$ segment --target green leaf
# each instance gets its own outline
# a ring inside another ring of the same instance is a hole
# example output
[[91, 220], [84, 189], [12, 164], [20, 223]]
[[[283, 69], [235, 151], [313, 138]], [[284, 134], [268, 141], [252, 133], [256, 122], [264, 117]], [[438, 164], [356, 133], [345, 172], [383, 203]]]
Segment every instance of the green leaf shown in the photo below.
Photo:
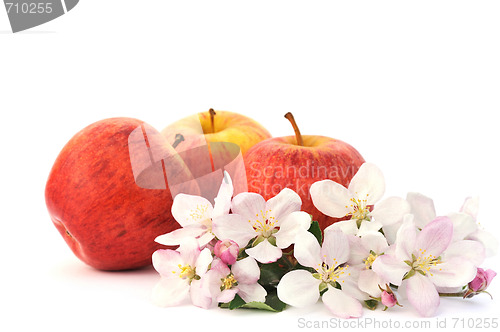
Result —
[[233, 300], [229, 303], [229, 307], [227, 307], [231, 310], [239, 308], [246, 304], [246, 302], [237, 294], [236, 294]]
[[228, 308], [232, 310], [240, 308], [249, 309], [255, 309], [276, 312], [280, 312], [284, 310], [286, 306], [286, 304], [280, 300], [275, 292], [270, 292], [266, 297], [265, 302], [255, 302], [245, 303], [243, 299], [237, 294], [236, 294], [234, 299], [230, 302]]
[[289, 268], [283, 264], [281, 264], [281, 259], [276, 262], [267, 264], [260, 264], [260, 276], [259, 283], [267, 289], [270, 285], [271, 286], [275, 287], [286, 272], [288, 272]]
[[311, 225], [308, 230], [311, 233], [315, 236], [319, 243], [320, 245], [322, 242], [322, 234], [321, 229], [318, 222], [317, 221], [313, 221], [312, 220]]
[[376, 299], [372, 299], [370, 300], [366, 300], [364, 301], [366, 306], [369, 310], [375, 310], [377, 308], [379, 301], [375, 300]]

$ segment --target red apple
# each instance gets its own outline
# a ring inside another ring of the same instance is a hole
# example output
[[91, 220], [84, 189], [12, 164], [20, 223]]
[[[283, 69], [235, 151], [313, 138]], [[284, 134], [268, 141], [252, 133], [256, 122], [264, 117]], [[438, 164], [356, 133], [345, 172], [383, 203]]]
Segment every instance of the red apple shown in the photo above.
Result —
[[[64, 147], [57, 158], [50, 173], [46, 186], [45, 195], [48, 210], [54, 224], [76, 256], [92, 267], [104, 270], [120, 270], [137, 268], [151, 264], [151, 254], [161, 246], [154, 242], [155, 237], [180, 227], [171, 215], [172, 195], [172, 186], [177, 191], [182, 191], [182, 183], [192, 185], [192, 177], [180, 158], [162, 136], [150, 126], [137, 119], [125, 118], [113, 118], [96, 122], [77, 133]], [[165, 179], [169, 176], [177, 182], [171, 185]]]
[[292, 122], [296, 135], [292, 136], [273, 138], [258, 143], [249, 150], [244, 157], [249, 191], [261, 194], [266, 200], [276, 195], [285, 187], [290, 188], [297, 192], [302, 200], [302, 210], [311, 214], [314, 220], [318, 221], [322, 230], [340, 219], [328, 217], [317, 210], [313, 204], [309, 192], [310, 186], [316, 181], [330, 179], [347, 187], [350, 181], [364, 161], [359, 152], [350, 145], [342, 141], [324, 136], [317, 136], [301, 135], [291, 113], [284, 116]]

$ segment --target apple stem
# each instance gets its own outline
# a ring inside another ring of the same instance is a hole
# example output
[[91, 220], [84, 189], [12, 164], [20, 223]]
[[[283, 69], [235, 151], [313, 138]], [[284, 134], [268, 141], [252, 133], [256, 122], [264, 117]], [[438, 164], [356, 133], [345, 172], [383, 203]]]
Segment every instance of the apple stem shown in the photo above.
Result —
[[175, 135], [175, 140], [172, 145], [174, 149], [183, 141], [185, 140], [183, 135], [178, 133], [178, 134]]
[[292, 125], [293, 128], [295, 133], [296, 139], [298, 145], [303, 146], [303, 139], [299, 129], [293, 116], [291, 112], [287, 112], [284, 117], [289, 120]]
[[216, 113], [213, 108], [210, 108], [209, 111], [210, 115], [211, 125], [212, 133], [215, 133], [215, 127], [214, 120]]

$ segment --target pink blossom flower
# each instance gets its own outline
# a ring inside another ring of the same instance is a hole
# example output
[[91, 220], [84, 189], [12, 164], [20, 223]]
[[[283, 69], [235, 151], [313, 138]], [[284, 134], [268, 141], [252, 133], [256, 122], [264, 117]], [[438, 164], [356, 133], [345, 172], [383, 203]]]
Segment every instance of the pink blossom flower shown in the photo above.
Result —
[[450, 245], [453, 235], [453, 222], [447, 217], [439, 217], [427, 224], [418, 234], [413, 218], [407, 218], [397, 233], [394, 252], [377, 257], [371, 268], [384, 279], [395, 285], [406, 287], [407, 298], [421, 316], [430, 316], [434, 314], [439, 306], [440, 300], [437, 287], [458, 287], [463, 286], [473, 280], [476, 273], [476, 266], [468, 259], [463, 256], [459, 250], [454, 250], [450, 252], [445, 252]]
[[169, 233], [158, 236], [155, 241], [161, 244], [169, 246], [173, 246], [181, 244], [187, 238], [196, 238], [201, 248], [206, 245], [215, 238], [212, 228], [212, 220], [218, 217], [229, 214], [232, 196], [234, 188], [230, 177], [228, 173], [224, 171], [224, 176], [214, 205], [204, 197], [180, 193], [175, 196], [171, 209], [173, 217], [182, 227]]
[[307, 231], [311, 223], [311, 216], [307, 213], [300, 210], [302, 202], [300, 196], [289, 188], [285, 188], [279, 193], [267, 201], [259, 194], [246, 192], [236, 195], [233, 199], [231, 205], [232, 214], [224, 215], [213, 219], [213, 232], [220, 239], [230, 239], [234, 241], [241, 247], [246, 247], [251, 239], [251, 248], [247, 248], [245, 252], [259, 262], [265, 264], [277, 261], [282, 255], [282, 250], [294, 243], [297, 233], [302, 230]]
[[206, 274], [202, 286], [204, 294], [216, 300], [212, 303], [228, 303], [232, 301], [237, 293], [246, 303], [253, 302], [264, 302], [267, 294], [266, 290], [258, 283], [260, 276], [260, 270], [256, 261], [252, 257], [248, 257], [237, 261], [230, 268], [220, 260], [217, 259], [213, 261], [211, 268]]
[[381, 303], [387, 307], [392, 307], [397, 304], [397, 299], [395, 298], [394, 293], [388, 293], [388, 292], [384, 290], [381, 294]]
[[237, 243], [231, 240], [225, 240], [221, 241], [219, 240], [215, 245], [213, 251], [216, 257], [220, 258], [222, 262], [228, 265], [232, 265], [236, 262], [239, 252], [239, 247]]
[[388, 197], [380, 202], [385, 190], [385, 179], [380, 169], [372, 163], [364, 163], [359, 169], [350, 182], [347, 188], [331, 180], [324, 180], [318, 181], [312, 184], [310, 190], [311, 198], [315, 207], [324, 214], [334, 218], [349, 217], [349, 219], [332, 224], [329, 228], [339, 229], [346, 233], [360, 236], [370, 232], [377, 231], [383, 227], [392, 225], [398, 223], [410, 209], [408, 202], [400, 197]]
[[350, 250], [347, 235], [339, 230], [328, 230], [325, 234], [322, 248], [313, 234], [304, 231], [297, 239], [294, 250], [294, 255], [300, 264], [314, 269], [314, 272], [301, 269], [291, 271], [284, 275], [277, 286], [277, 294], [280, 300], [292, 306], [301, 307], [312, 305], [317, 302], [323, 290], [322, 301], [335, 316], [342, 318], [354, 318], [362, 316], [362, 306], [360, 302], [368, 299], [367, 294], [359, 290], [358, 286], [359, 268], [352, 267], [345, 263], [349, 260]]
[[212, 256], [210, 250], [206, 248], [201, 251], [195, 238], [184, 241], [177, 250], [161, 249], [154, 252], [152, 256], [152, 262], [154, 267], [161, 276], [160, 280], [153, 289], [152, 299], [157, 305], [166, 307], [178, 305], [189, 295], [193, 304], [200, 307], [207, 308], [211, 305], [211, 298], [204, 295], [202, 289], [202, 279], [207, 271], [212, 261]]
[[388, 308], [394, 307], [396, 305], [401, 306], [398, 301], [395, 294], [394, 293], [388, 284], [386, 284], [386, 288], [384, 289], [379, 286], [379, 288], [381, 292], [380, 301], [385, 307], [384, 311]]
[[486, 290], [497, 273], [491, 269], [485, 270], [478, 267], [476, 276], [468, 285], [468, 291], [464, 294], [464, 298], [473, 296], [478, 294], [482, 292], [486, 292]]
[[477, 268], [477, 274], [474, 280], [472, 280], [469, 284], [469, 288], [474, 291], [476, 292], [483, 291], [488, 287], [492, 280], [496, 275], [496, 272], [490, 269], [486, 270], [486, 271], [481, 268]]

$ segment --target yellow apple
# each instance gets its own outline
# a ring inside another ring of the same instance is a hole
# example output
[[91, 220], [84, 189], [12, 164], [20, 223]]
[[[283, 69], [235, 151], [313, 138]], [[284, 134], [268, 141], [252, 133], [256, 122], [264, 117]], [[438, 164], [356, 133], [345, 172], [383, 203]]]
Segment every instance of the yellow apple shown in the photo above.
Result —
[[234, 143], [238, 145], [243, 155], [254, 145], [266, 139], [271, 138], [271, 134], [261, 125], [253, 119], [237, 113], [226, 111], [215, 111], [211, 108], [209, 111], [200, 113], [184, 118], [173, 123], [162, 130], [162, 135], [167, 138], [168, 142], [173, 145], [176, 150], [184, 150], [214, 142], [225, 142]]
[[234, 194], [248, 191], [245, 167], [243, 159], [244, 154], [254, 145], [271, 137], [270, 133], [256, 121], [240, 114], [226, 111], [215, 111], [211, 108], [209, 111], [197, 114], [181, 119], [162, 130], [162, 134], [174, 148], [186, 165], [196, 180], [202, 196], [213, 201], [217, 194], [223, 175], [223, 171], [227, 172], [233, 181], [234, 189]]

